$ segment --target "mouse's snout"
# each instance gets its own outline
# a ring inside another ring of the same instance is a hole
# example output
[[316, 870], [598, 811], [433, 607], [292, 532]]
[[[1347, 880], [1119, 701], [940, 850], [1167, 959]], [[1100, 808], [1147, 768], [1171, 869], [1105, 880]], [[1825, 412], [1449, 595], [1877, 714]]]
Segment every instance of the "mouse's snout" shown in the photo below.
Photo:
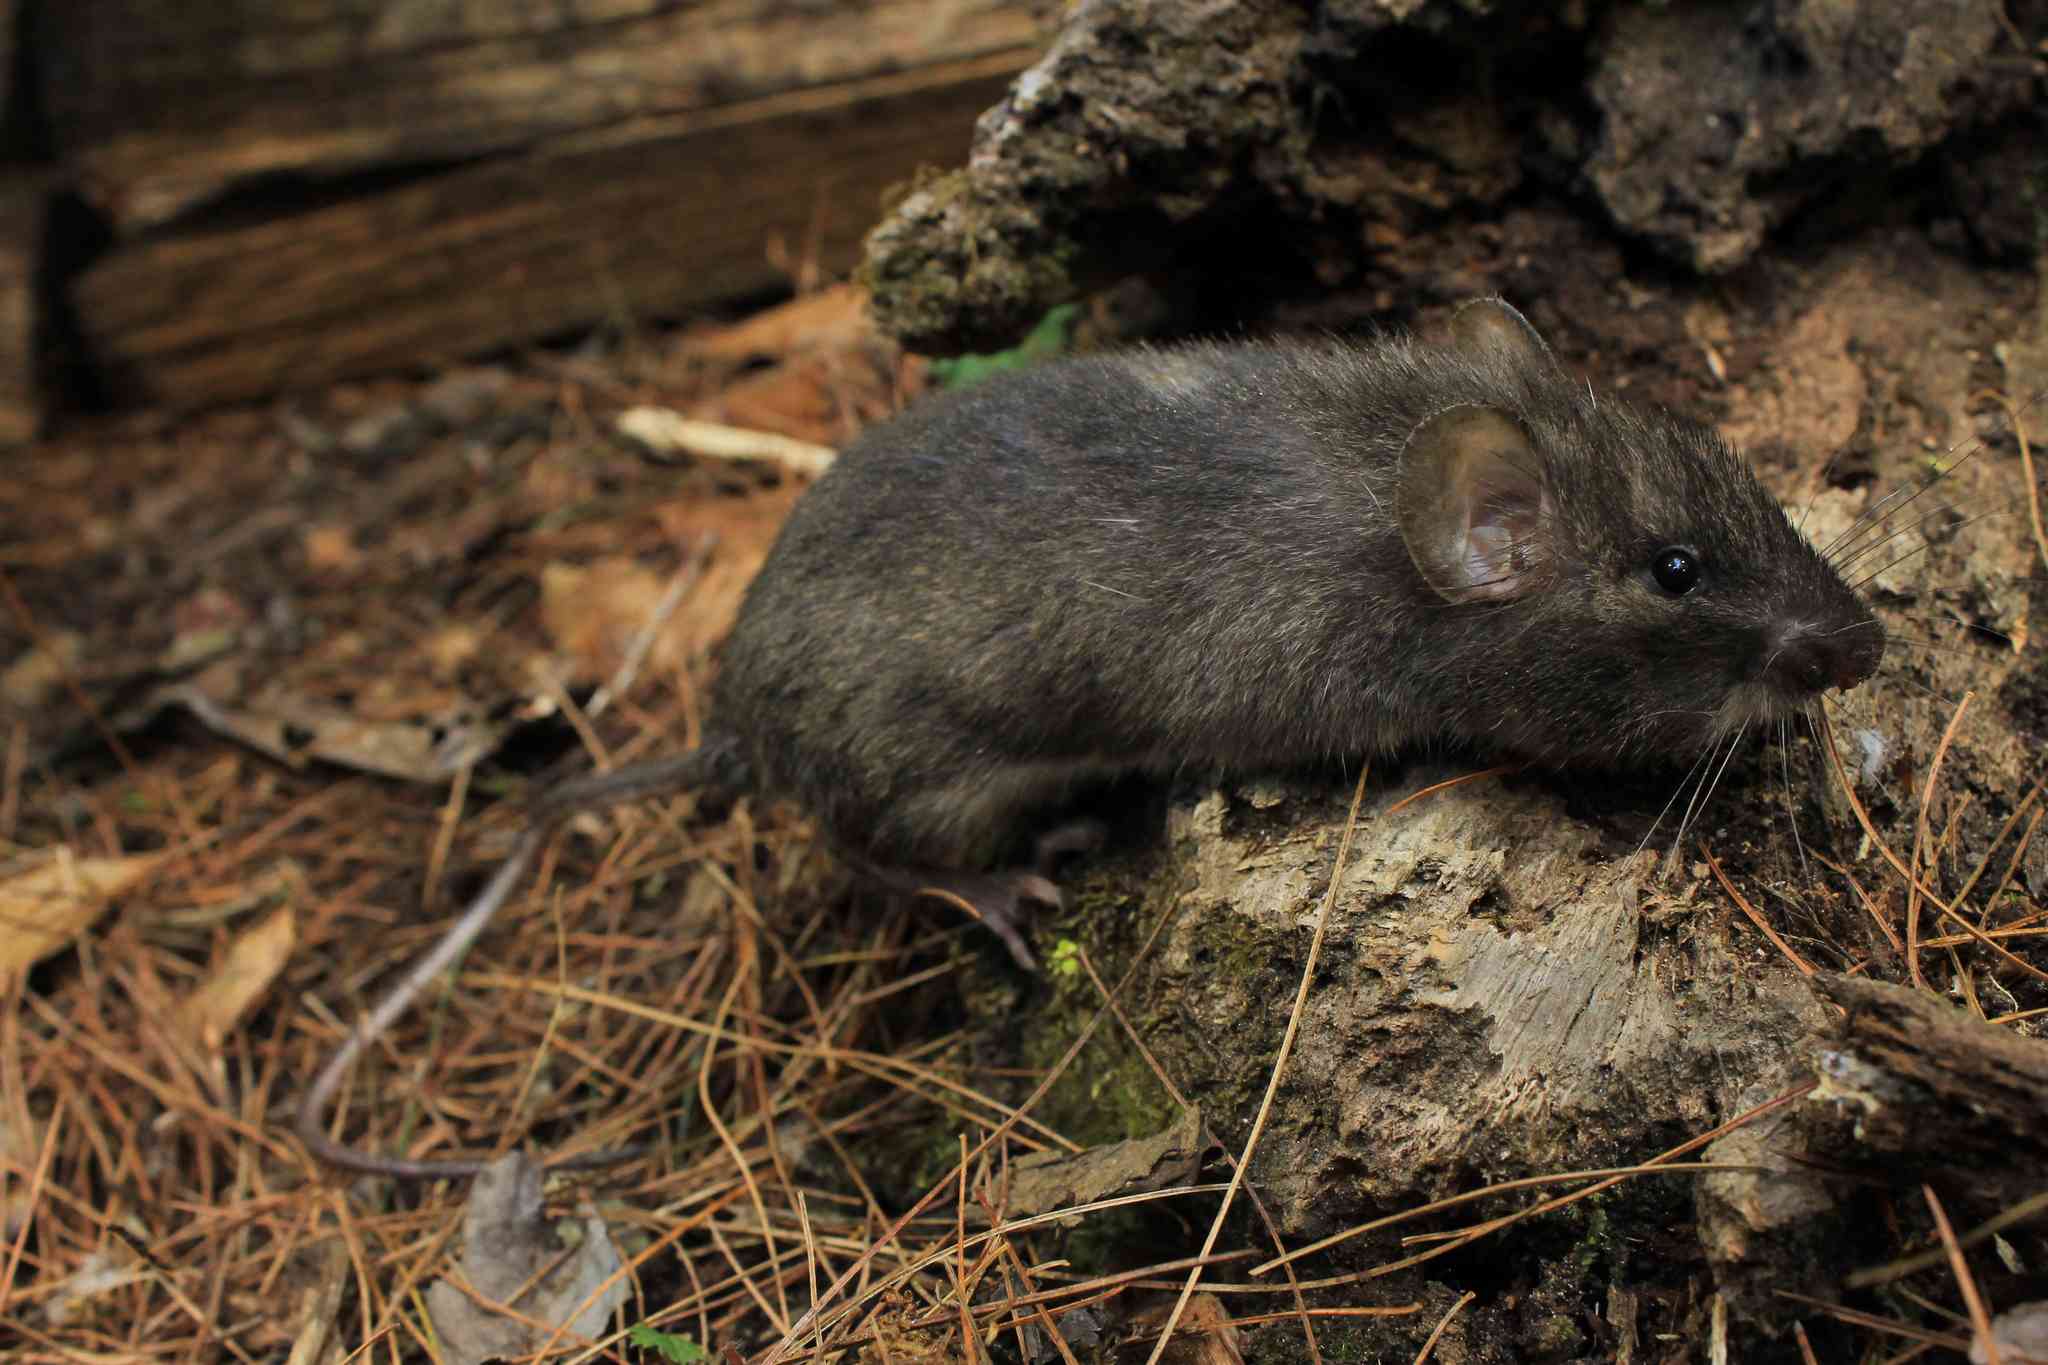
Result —
[[1764, 669], [1767, 679], [1787, 693], [1817, 693], [1832, 687], [1846, 692], [1868, 679], [1875, 671], [1882, 656], [1884, 641], [1882, 628], [1875, 619], [1866, 615], [1845, 624], [1784, 621], [1777, 626], [1768, 644]]

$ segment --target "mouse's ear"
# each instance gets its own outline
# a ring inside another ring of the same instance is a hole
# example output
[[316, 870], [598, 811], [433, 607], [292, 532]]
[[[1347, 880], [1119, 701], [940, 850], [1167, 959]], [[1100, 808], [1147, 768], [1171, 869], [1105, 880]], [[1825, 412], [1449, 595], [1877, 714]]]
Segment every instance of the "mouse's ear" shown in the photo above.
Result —
[[1524, 428], [1508, 414], [1482, 406], [1460, 404], [1422, 422], [1409, 437], [1401, 457], [1396, 498], [1397, 522], [1412, 560], [1429, 586], [1450, 602], [1509, 600], [1534, 588], [1551, 558], [1552, 504], [1541, 475], [1540, 463]]
[[1557, 363], [1547, 344], [1526, 317], [1499, 296], [1472, 299], [1459, 306], [1449, 321], [1449, 344], [1454, 350], [1473, 356], [1494, 353], [1522, 367], [1555, 368]]

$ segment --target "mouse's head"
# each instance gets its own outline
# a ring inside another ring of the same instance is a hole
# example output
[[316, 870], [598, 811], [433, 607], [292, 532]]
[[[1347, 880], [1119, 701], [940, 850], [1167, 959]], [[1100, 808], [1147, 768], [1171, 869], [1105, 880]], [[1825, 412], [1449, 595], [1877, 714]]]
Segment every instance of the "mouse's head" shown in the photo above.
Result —
[[1480, 704], [1514, 708], [1493, 729], [1513, 746], [1553, 760], [1674, 758], [1740, 728], [1808, 709], [1825, 689], [1853, 689], [1874, 672], [1884, 647], [1883, 628], [1837, 572], [1807, 541], [1743, 461], [1705, 425], [1604, 399], [1571, 382], [1522, 316], [1500, 300], [1481, 300], [1462, 309], [1453, 324], [1456, 350], [1499, 378], [1502, 401], [1453, 405], [1420, 423], [1404, 447], [1396, 502], [1402, 538], [1424, 583], [1460, 616], [1479, 655], [1496, 646], [1503, 671]]

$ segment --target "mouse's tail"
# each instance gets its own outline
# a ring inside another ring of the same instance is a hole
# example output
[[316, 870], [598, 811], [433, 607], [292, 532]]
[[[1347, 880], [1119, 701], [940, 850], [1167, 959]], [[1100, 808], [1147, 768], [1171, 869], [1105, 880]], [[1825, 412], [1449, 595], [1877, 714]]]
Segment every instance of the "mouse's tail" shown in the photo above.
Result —
[[750, 773], [735, 737], [720, 733], [706, 735], [698, 747], [677, 756], [642, 760], [608, 771], [595, 772], [555, 786], [534, 801], [530, 808], [534, 824], [550, 826], [572, 815], [654, 797], [694, 790], [710, 795], [731, 796], [750, 789]]
[[[353, 1063], [475, 939], [488, 926], [523, 881], [555, 826], [570, 816], [632, 801], [695, 789], [728, 797], [746, 789], [747, 767], [734, 740], [722, 734], [679, 756], [642, 761], [555, 786], [529, 806], [529, 819], [513, 851], [433, 947], [406, 970], [334, 1052], [300, 1102], [295, 1119], [295, 1132], [315, 1157], [346, 1169], [404, 1178], [453, 1178], [474, 1175], [489, 1163], [485, 1159], [418, 1160], [366, 1152], [334, 1140], [323, 1131], [322, 1117]], [[563, 1164], [581, 1166], [612, 1164], [634, 1154], [623, 1151], [598, 1154]]]

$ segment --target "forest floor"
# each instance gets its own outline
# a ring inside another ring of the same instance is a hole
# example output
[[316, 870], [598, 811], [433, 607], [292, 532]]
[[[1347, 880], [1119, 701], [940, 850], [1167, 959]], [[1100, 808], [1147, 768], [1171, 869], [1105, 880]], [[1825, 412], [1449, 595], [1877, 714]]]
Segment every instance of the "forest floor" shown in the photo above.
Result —
[[[1140, 1358], [1174, 1315], [1178, 1359], [1275, 1358], [1244, 1343], [1288, 1339], [1301, 1358], [1393, 1359], [1338, 1341], [1359, 1320], [1396, 1319], [1418, 1344], [1472, 1296], [1388, 1297], [1362, 1276], [1317, 1291], [1249, 1273], [1285, 1246], [1271, 1228], [1240, 1218], [1212, 1249], [1202, 1235], [1230, 1170], [1191, 1129], [1031, 1196], [1033, 1165], [1087, 1146], [1019, 1101], [1090, 1070], [1105, 1039], [1150, 1056], [1086, 954], [1053, 964], [1096, 1012], [1072, 1051], [1027, 1068], [990, 1047], [972, 993], [1009, 970], [984, 934], [944, 906], [860, 894], [793, 809], [751, 802], [700, 814], [687, 793], [572, 821], [497, 926], [357, 1066], [324, 1126], [357, 1147], [421, 1158], [530, 1152], [549, 1162], [638, 1144], [626, 1163], [553, 1175], [537, 1205], [518, 1181], [352, 1179], [323, 1166], [290, 1133], [297, 1100], [386, 980], [427, 948], [518, 837], [524, 799], [584, 770], [687, 749], [700, 733], [712, 649], [815, 462], [932, 383], [927, 365], [876, 336], [853, 289], [826, 286], [751, 316], [210, 414], [95, 417], [8, 461], [0, 617], [22, 640], [0, 663], [0, 1127], [0, 1352], [15, 1361], [472, 1360], [537, 1351], [568, 1360], [811, 1358], [821, 1343], [868, 1361]], [[1943, 1269], [1935, 1328], [1910, 1304], [1871, 1313], [1858, 1341], [1957, 1349], [1970, 1338], [1959, 1282]], [[1705, 1360], [1703, 1342], [1641, 1340], [1611, 1299], [1555, 1359]], [[1973, 815], [2007, 831], [1980, 846], [1996, 892], [2025, 899], [2039, 785], [2023, 804]], [[2018, 954], [2048, 965], [2032, 900], [1999, 921]], [[1139, 1223], [1116, 1221], [1118, 1203], [1172, 1204]], [[1200, 1294], [1173, 1307], [1196, 1263], [1208, 1266]], [[1442, 1359], [1511, 1359], [1466, 1345]]]

